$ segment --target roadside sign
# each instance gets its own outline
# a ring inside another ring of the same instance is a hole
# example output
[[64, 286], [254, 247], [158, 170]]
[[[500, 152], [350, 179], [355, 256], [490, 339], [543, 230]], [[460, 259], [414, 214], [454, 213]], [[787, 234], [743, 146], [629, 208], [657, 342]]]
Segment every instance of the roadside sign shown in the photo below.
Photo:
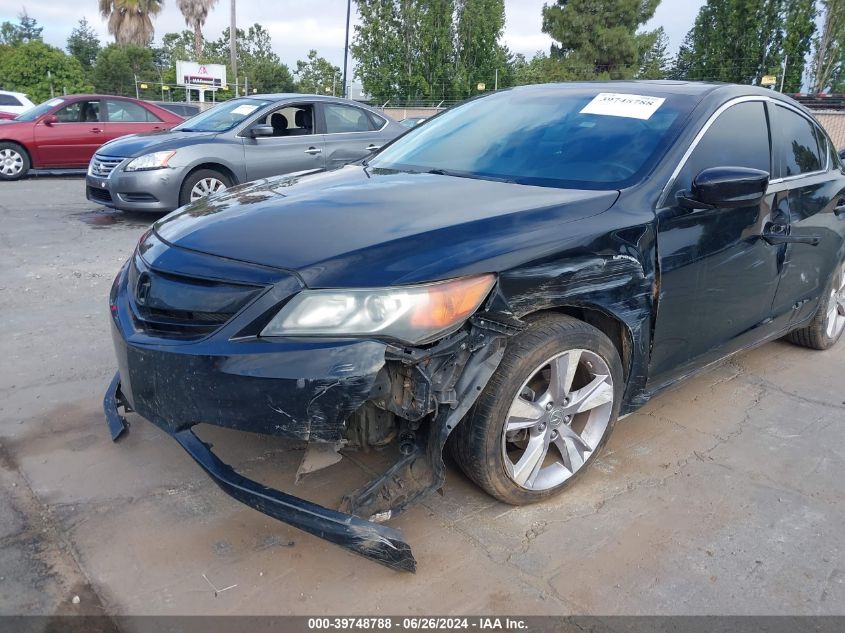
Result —
[[191, 87], [204, 90], [217, 90], [226, 84], [226, 66], [219, 64], [200, 64], [192, 62], [176, 60], [176, 68], [177, 82], [180, 86]]
[[764, 75], [761, 80], [761, 86], [773, 86], [777, 84], [777, 77], [773, 75]]

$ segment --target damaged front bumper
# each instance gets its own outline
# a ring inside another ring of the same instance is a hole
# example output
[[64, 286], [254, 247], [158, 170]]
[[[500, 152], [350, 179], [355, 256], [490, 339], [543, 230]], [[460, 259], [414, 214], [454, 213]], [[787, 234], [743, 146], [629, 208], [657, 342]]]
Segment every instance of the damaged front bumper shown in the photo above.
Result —
[[[198, 438], [188, 427], [184, 430], [171, 432], [172, 436], [206, 472], [223, 491], [245, 504], [265, 514], [392, 568], [412, 572], [416, 570], [416, 562], [408, 544], [404, 542], [400, 531], [364, 520], [356, 516], [329, 509], [268, 487], [240, 475], [216, 456], [207, 445]], [[121, 391], [120, 374], [115, 374], [104, 399], [104, 411], [113, 440], [117, 440], [127, 428], [127, 422], [119, 412], [119, 406], [130, 410]]]
[[[514, 324], [503, 324], [486, 317], [472, 317], [461, 330], [426, 348], [399, 348], [377, 339], [277, 339], [270, 341], [243, 334], [251, 323], [279, 303], [279, 292], [295, 292], [279, 283], [209, 336], [179, 340], [160, 335], [139, 318], [138, 305], [127, 289], [129, 270], [118, 276], [111, 297], [112, 333], [119, 369], [104, 398], [104, 410], [113, 439], [118, 439], [127, 427], [119, 409], [135, 412], [175, 438], [225, 492], [256, 510], [392, 568], [414, 572], [416, 561], [399, 531], [380, 525], [442, 486], [446, 474], [441, 452], [450, 433], [471, 407], [497, 367]], [[396, 416], [401, 456], [386, 472], [343, 498], [342, 512], [329, 509], [247, 479], [219, 460], [190, 429], [200, 423], [338, 446], [349, 438], [351, 420], [366, 410], [373, 419]], [[150, 297], [162, 301], [181, 297], [168, 291], [167, 280], [156, 279]]]

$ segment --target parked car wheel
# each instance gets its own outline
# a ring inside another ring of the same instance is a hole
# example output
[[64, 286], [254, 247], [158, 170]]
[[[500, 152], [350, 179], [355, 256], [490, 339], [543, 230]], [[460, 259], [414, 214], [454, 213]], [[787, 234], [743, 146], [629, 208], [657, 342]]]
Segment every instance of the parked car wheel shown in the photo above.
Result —
[[452, 444], [453, 454], [463, 471], [484, 490], [501, 501], [516, 505], [531, 503], [556, 494], [574, 481], [595, 457], [606, 441], [617, 417], [623, 391], [623, 372], [618, 352], [610, 340], [595, 327], [570, 317], [559, 315], [545, 315], [533, 321], [526, 330], [511, 340], [499, 367], [465, 420], [456, 427]]
[[231, 179], [224, 174], [215, 170], [207, 169], [201, 169], [190, 174], [183, 183], [180, 192], [180, 206], [193, 202], [214, 193], [222, 191], [228, 188], [232, 185]]
[[825, 350], [831, 348], [841, 337], [845, 328], [845, 262], [837, 268], [832, 276], [818, 310], [814, 318], [808, 326], [794, 331], [787, 336], [788, 340], [798, 345], [818, 350]]
[[8, 181], [21, 179], [27, 174], [30, 168], [30, 160], [27, 152], [20, 146], [15, 143], [4, 142], [0, 144], [0, 180], [6, 180]]

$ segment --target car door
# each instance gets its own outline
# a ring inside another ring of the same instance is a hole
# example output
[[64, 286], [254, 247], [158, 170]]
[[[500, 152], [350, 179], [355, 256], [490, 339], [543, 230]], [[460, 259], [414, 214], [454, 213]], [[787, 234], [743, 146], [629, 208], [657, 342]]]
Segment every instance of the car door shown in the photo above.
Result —
[[132, 101], [120, 99], [104, 99], [106, 117], [104, 137], [106, 141], [126, 135], [165, 129], [161, 124], [161, 119], [141, 105]]
[[[241, 134], [243, 138], [246, 170], [248, 181], [267, 177], [301, 171], [324, 168], [325, 163], [324, 136], [316, 133], [314, 122], [314, 103], [298, 103], [285, 105], [263, 114], [250, 122]], [[255, 125], [273, 126], [273, 136], [252, 136], [250, 130]]]
[[659, 291], [649, 380], [655, 385], [672, 380], [694, 367], [724, 355], [726, 349], [740, 346], [746, 338], [760, 336], [760, 329], [771, 323], [772, 305], [778, 283], [784, 247], [770, 244], [761, 238], [774, 222], [783, 222], [782, 194], [770, 188], [759, 204], [733, 209], [690, 209], [680, 205], [675, 195], [689, 189], [696, 175], [706, 168], [732, 166], [771, 171], [770, 140], [764, 101], [747, 99], [728, 105], [710, 121], [670, 185], [657, 210]]
[[97, 148], [105, 142], [104, 118], [100, 99], [78, 99], [62, 105], [36, 123], [34, 131], [35, 140], [41, 164], [46, 167], [85, 167]]
[[343, 104], [322, 102], [318, 104], [320, 116], [320, 123], [325, 134], [326, 168], [331, 169], [365, 158], [380, 147], [385, 142], [379, 130], [385, 126], [386, 121], [359, 107]]
[[839, 259], [845, 234], [845, 179], [839, 159], [826, 134], [808, 117], [798, 110], [779, 104], [770, 103], [769, 113], [772, 124], [775, 185], [781, 187], [787, 197], [788, 220], [785, 229], [792, 241], [785, 246], [783, 275], [775, 299], [775, 311], [793, 311], [792, 318], [796, 322], [809, 318], [816, 308], [816, 301], [827, 284], [831, 274]]

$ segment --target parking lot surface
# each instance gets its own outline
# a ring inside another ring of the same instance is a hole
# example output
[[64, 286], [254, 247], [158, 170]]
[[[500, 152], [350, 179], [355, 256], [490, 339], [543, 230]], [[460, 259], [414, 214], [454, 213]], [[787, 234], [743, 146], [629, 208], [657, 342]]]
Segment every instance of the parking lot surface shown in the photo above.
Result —
[[[114, 445], [102, 417], [101, 397], [115, 369], [108, 322], [107, 297], [112, 278], [154, 216], [113, 213], [86, 202], [81, 178], [36, 178], [0, 186], [0, 613], [181, 614], [845, 614], [845, 387], [845, 342], [827, 352], [813, 352], [778, 341], [734, 358], [664, 394], [618, 424], [603, 455], [567, 493], [540, 505], [515, 509], [487, 497], [451, 466], [444, 489], [390, 524], [402, 529], [419, 562], [416, 575], [394, 572], [260, 514], [223, 494], [167, 434], [134, 415], [128, 435]], [[354, 454], [294, 485], [302, 445], [255, 435], [209, 428], [199, 431], [223, 458], [247, 476], [330, 506], [364, 481], [384, 457]]]

